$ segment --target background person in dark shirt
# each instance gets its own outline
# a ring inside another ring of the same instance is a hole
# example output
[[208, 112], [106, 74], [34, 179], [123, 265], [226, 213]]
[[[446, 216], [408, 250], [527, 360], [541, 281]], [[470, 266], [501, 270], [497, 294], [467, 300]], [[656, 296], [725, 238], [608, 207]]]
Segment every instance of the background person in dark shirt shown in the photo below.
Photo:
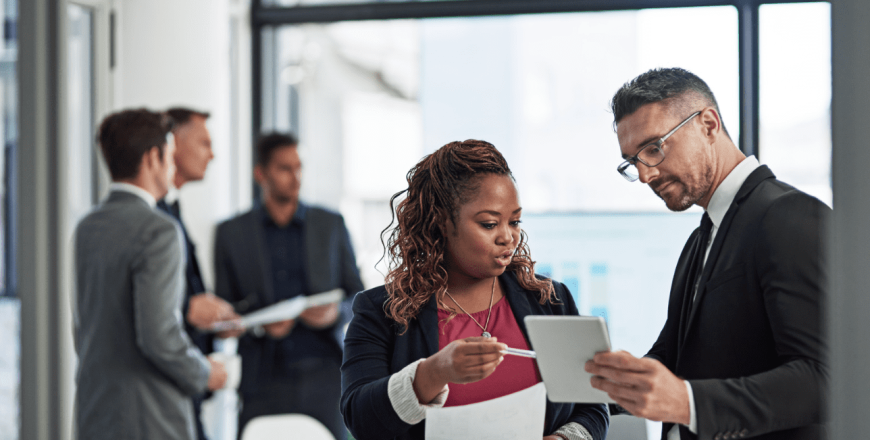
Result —
[[[263, 202], [261, 206], [228, 221], [218, 227], [215, 244], [216, 294], [231, 303], [241, 315], [299, 295], [312, 295], [341, 287], [349, 297], [363, 289], [347, 230], [340, 214], [299, 203], [301, 162], [297, 149], [297, 141], [292, 135], [270, 134], [258, 141], [255, 177], [262, 190]], [[310, 308], [296, 320], [283, 321], [252, 330], [240, 338], [238, 351], [242, 358], [242, 376], [239, 390], [242, 404], [239, 420], [239, 437], [248, 421], [258, 416], [287, 413], [299, 413], [311, 416], [323, 423], [338, 440], [347, 436], [339, 411], [340, 383], [339, 369], [342, 358], [343, 330], [350, 317], [349, 303]]]

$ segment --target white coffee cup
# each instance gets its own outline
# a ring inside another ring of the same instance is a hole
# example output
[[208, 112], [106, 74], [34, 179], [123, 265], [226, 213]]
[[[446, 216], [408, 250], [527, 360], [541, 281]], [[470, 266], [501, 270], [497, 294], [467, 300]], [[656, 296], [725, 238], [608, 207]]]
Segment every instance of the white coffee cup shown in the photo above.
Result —
[[217, 352], [211, 354], [208, 356], [211, 360], [222, 363], [227, 373], [227, 378], [224, 389], [237, 389], [239, 385], [241, 377], [241, 358], [238, 354]]

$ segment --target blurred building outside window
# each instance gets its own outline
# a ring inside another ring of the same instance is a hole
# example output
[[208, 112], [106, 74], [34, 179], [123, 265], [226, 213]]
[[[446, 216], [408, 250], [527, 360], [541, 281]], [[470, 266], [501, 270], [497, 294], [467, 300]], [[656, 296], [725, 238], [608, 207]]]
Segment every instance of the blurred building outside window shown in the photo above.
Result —
[[831, 134], [831, 53], [830, 2], [762, 5], [759, 13], [760, 39], [760, 160], [769, 165], [778, 178], [832, 205], [831, 176], [832, 139]]

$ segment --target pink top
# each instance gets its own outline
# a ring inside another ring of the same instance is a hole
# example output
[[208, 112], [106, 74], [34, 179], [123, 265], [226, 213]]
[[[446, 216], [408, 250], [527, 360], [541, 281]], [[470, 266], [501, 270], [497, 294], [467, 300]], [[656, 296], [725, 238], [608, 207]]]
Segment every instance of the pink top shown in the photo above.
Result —
[[[449, 383], [450, 390], [444, 407], [463, 405], [485, 401], [526, 389], [542, 381], [533, 359], [505, 354], [504, 360], [491, 375], [482, 380], [467, 384]], [[507, 300], [503, 298], [493, 306], [489, 324], [487, 330], [502, 343], [506, 343], [509, 347], [528, 350], [529, 346], [522, 333]], [[462, 311], [446, 324], [444, 322], [449, 316], [449, 311], [438, 309], [439, 351], [454, 340], [481, 336], [483, 330]], [[482, 326], [486, 324], [488, 309], [471, 314]]]

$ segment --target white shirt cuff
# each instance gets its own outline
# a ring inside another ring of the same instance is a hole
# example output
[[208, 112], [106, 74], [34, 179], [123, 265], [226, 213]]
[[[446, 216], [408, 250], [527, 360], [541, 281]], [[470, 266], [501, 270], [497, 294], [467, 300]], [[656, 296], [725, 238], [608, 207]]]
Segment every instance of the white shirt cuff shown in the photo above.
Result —
[[693, 391], [689, 381], [684, 381], [687, 388], [688, 394], [690, 414], [690, 422], [687, 427], [693, 434], [697, 434], [697, 420], [695, 404], [694, 400]]
[[421, 359], [408, 365], [398, 372], [392, 375], [388, 382], [388, 397], [395, 412], [403, 422], [414, 425], [425, 419], [427, 408], [441, 408], [446, 401], [450, 388], [446, 385], [433, 400], [424, 405], [419, 402], [413, 387], [413, 383], [418, 365], [425, 359]]
[[570, 440], [594, 440], [590, 433], [589, 433], [587, 429], [578, 423], [574, 422], [569, 422], [558, 429], [554, 434], [560, 434], [566, 436]]

